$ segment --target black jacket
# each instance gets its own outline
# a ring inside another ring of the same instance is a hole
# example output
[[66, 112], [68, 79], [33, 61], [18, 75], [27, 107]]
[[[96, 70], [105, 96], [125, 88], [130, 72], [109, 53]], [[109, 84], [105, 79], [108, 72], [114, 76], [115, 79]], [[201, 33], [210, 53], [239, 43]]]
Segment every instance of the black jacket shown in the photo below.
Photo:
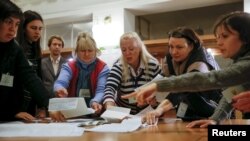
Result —
[[24, 87], [32, 93], [32, 97], [35, 101], [37, 104], [39, 108], [46, 108], [48, 105], [48, 99], [49, 101], [48, 93], [44, 87], [41, 80], [38, 77], [29, 65], [24, 55], [22, 48], [18, 46], [18, 44], [13, 40], [9, 41], [11, 42], [5, 43], [0, 43], [0, 81], [2, 81], [2, 77], [5, 73], [6, 74], [10, 76], [13, 76], [13, 85], [12, 87], [4, 86], [0, 84], [0, 121], [8, 121], [13, 120], [15, 119], [15, 115], [20, 111], [24, 96], [23, 93], [23, 87]]
[[[213, 102], [209, 101], [211, 100], [217, 103], [218, 103], [222, 96], [221, 91], [222, 90], [208, 90], [210, 91], [191, 92], [187, 92], [173, 93], [175, 94], [170, 93], [167, 97], [175, 107], [176, 105], [178, 110], [180, 102], [185, 102], [188, 106], [188, 108], [186, 112], [185, 117], [180, 117], [187, 120], [193, 120], [202, 118], [206, 118], [212, 115], [216, 106], [215, 106]], [[201, 46], [199, 47], [194, 49], [189, 57], [186, 64], [185, 65], [183, 74], [184, 73], [188, 73], [187, 70], [190, 65], [196, 62], [203, 62], [207, 65], [210, 70], [215, 70], [219, 69], [217, 64], [213, 57], [202, 47]], [[174, 69], [171, 56], [168, 53], [167, 58], [167, 62], [170, 76], [171, 75], [176, 75]], [[199, 70], [192, 70], [193, 72]]]

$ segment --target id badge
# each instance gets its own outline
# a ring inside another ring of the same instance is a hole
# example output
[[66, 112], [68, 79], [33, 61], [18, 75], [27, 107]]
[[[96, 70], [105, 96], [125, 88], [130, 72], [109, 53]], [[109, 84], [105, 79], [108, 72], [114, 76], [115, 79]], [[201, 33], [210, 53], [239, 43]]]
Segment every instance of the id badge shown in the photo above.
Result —
[[13, 82], [14, 76], [12, 76], [7, 73], [8, 74], [2, 74], [2, 77], [0, 83], [1, 86], [13, 87]]
[[135, 97], [132, 97], [127, 100], [129, 100], [129, 104], [132, 104], [137, 102]]
[[181, 102], [177, 111], [177, 116], [180, 117], [184, 117], [187, 110], [188, 106], [186, 103], [182, 102]]
[[231, 103], [232, 101], [232, 97], [238, 94], [239, 94], [239, 93], [244, 91], [244, 89], [241, 85], [237, 85], [237, 86], [230, 87], [223, 91], [222, 93], [228, 103]]
[[79, 97], [91, 98], [89, 97], [91, 97], [90, 92], [90, 90], [88, 89], [80, 89], [79, 93]]

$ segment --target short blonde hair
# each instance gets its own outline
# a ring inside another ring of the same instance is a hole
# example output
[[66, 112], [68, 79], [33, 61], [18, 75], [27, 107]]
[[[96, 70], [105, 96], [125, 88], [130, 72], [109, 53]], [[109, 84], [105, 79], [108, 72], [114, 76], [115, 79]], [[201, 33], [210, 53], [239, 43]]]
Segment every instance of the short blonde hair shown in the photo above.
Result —
[[84, 32], [85, 33], [81, 33], [79, 34], [77, 39], [75, 53], [76, 53], [81, 50], [94, 50], [96, 51], [96, 55], [98, 56], [102, 53], [101, 52], [97, 47], [96, 43], [92, 36], [88, 33]]

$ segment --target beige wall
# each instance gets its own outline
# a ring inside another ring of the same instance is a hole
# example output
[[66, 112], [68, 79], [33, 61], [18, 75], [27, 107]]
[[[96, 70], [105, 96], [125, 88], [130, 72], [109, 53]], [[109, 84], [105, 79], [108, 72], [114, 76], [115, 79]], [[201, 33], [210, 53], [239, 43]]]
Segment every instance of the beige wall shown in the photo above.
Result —
[[178, 11], [169, 12], [165, 13], [160, 13], [151, 15], [139, 16], [146, 20], [150, 22], [150, 33], [149, 31], [150, 38], [148, 36], [147, 28], [148, 26], [144, 20], [141, 21], [141, 33], [138, 28], [139, 27], [138, 22], [138, 17], [136, 17], [136, 32], [142, 34], [142, 38], [144, 39], [155, 39], [166, 38], [167, 36], [168, 31], [179, 26], [186, 26], [190, 27], [194, 29], [198, 27], [200, 27], [204, 30], [204, 34], [212, 34], [213, 30], [212, 28], [214, 23], [219, 16], [229, 12], [238, 10], [243, 11], [243, 2], [236, 2], [238, 3], [234, 3], [221, 5], [207, 7], [191, 9]]

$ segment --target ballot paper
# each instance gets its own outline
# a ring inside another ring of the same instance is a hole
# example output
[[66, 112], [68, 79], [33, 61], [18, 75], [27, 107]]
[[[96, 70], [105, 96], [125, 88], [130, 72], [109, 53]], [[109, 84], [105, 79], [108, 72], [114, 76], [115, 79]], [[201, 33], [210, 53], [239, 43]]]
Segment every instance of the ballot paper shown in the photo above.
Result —
[[142, 110], [138, 113], [137, 112], [136, 116], [141, 116], [141, 117], [145, 115], [147, 114], [145, 113], [147, 113], [154, 110], [150, 104], [149, 106], [148, 106]]
[[120, 121], [126, 117], [129, 116], [131, 109], [122, 107], [111, 106], [100, 116], [103, 118], [109, 121], [110, 122], [115, 121], [113, 122]]
[[49, 111], [61, 111], [65, 118], [69, 118], [76, 117], [80, 116], [94, 113], [94, 110], [90, 108], [88, 108], [85, 102], [84, 98], [76, 97], [72, 98], [53, 98], [49, 100]]
[[99, 125], [95, 127], [89, 129], [85, 129], [85, 131], [100, 132], [131, 132], [135, 131], [140, 128], [142, 124], [141, 119], [142, 118], [127, 118], [129, 119], [125, 119], [120, 123], [115, 123]]
[[78, 127], [78, 124], [64, 123], [30, 123], [26, 124], [14, 123], [2, 123], [4, 124], [0, 124], [0, 137], [61, 137], [78, 136], [82, 136], [83, 132], [84, 134], [84, 129], [80, 127]]
[[244, 91], [244, 89], [241, 85], [237, 85], [237, 86], [230, 87], [223, 91], [222, 93], [228, 103], [231, 103], [232, 101], [232, 97], [235, 95], [239, 94], [239, 93]]
[[[169, 93], [170, 92], [156, 92], [155, 97], [156, 97], [156, 101], [159, 102], [160, 102], [166, 98]], [[154, 79], [147, 83], [135, 89], [135, 91], [137, 91], [150, 84], [153, 82], [161, 79], [165, 77], [159, 74], [154, 78]], [[129, 98], [129, 103], [136, 103], [135, 97], [131, 97], [133, 98]]]

